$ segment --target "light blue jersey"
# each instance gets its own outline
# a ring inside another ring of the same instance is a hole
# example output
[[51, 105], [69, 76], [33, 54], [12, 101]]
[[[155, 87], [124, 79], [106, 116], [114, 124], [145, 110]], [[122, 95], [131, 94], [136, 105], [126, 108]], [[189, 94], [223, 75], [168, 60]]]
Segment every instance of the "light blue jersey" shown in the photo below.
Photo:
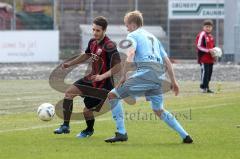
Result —
[[[168, 56], [162, 45], [160, 41], [152, 34], [141, 28], [138, 29], [128, 34], [127, 39], [127, 40], [131, 41], [132, 46], [135, 50], [135, 56], [133, 61], [140, 65], [138, 66], [137, 64], [138, 70], [133, 73], [131, 77], [141, 76], [145, 74], [148, 77], [145, 78], [152, 78], [152, 76], [149, 76], [149, 72], [149, 68], [152, 69], [151, 73], [156, 74], [156, 71], [160, 73], [159, 77], [164, 78], [164, 69], [164, 58]], [[155, 69], [153, 70], [150, 65], [154, 65], [152, 64], [158, 64], [157, 70]], [[148, 67], [138, 67], [142, 65], [150, 66]]]
[[130, 40], [132, 44], [132, 46], [136, 51], [135, 57], [134, 58], [134, 62], [158, 62], [162, 64], [163, 64], [163, 60], [167, 55], [167, 54], [159, 40], [152, 34], [148, 32], [142, 28], [140, 28], [128, 34], [127, 39], [128, 40]]

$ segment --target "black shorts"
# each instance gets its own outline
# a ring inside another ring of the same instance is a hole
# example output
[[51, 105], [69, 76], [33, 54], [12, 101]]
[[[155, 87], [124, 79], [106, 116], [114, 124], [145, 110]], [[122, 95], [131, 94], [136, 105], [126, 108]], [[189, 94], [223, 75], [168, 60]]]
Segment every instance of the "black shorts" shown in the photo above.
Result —
[[[84, 79], [80, 79], [75, 82], [74, 83], [73, 85], [79, 88], [84, 95], [82, 95], [80, 96], [84, 98], [84, 103], [86, 108], [93, 111], [100, 111], [101, 108], [104, 102], [107, 97], [107, 93], [113, 88], [113, 85], [111, 89], [111, 85], [109, 88], [109, 83], [105, 84], [103, 88], [98, 88], [99, 92], [93, 87], [92, 83], [87, 81]], [[97, 96], [100, 98], [96, 98], [85, 95], [85, 94], [89, 94], [88, 93], [92, 94], [92, 93], [96, 94], [92, 96]], [[90, 89], [86, 91], [86, 89], [83, 89], [82, 86], [88, 86]], [[102, 90], [104, 91], [101, 91]], [[102, 96], [99, 96], [100, 95]]]

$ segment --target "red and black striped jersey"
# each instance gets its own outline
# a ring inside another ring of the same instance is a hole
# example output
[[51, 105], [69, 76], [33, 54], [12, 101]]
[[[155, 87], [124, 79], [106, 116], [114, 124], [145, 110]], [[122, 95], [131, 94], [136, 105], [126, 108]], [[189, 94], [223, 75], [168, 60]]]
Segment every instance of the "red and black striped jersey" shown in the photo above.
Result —
[[[91, 73], [85, 77], [89, 80], [92, 75], [103, 74], [112, 68], [115, 64], [120, 63], [120, 57], [116, 44], [112, 41], [106, 36], [100, 41], [100, 42], [95, 39], [92, 39], [89, 41], [87, 49], [86, 48], [85, 53], [90, 55], [92, 60], [91, 65]], [[96, 82], [92, 82], [93, 86], [96, 88], [110, 87], [105, 89], [110, 89], [113, 88], [113, 82], [112, 78], [109, 78], [104, 80]]]

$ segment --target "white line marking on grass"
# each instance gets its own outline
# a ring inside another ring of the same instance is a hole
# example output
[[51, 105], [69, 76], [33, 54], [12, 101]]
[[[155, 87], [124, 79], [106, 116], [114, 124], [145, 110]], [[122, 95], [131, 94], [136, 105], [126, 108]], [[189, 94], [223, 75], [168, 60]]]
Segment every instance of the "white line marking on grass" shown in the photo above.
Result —
[[[19, 131], [33, 130], [36, 129], [48, 128], [56, 126], [59, 126], [59, 124], [51, 124], [53, 125], [40, 126], [36, 126], [25, 128], [10, 129], [4, 130], [0, 130], [0, 133], [10, 132]], [[191, 108], [190, 106], [189, 108], [175, 109], [172, 111], [185, 111], [191, 109], [191, 110], [206, 109], [215, 108], [222, 107], [226, 106], [230, 104], [236, 104], [234, 103], [224, 103], [222, 104], [215, 104], [207, 106], [199, 107]], [[96, 121], [106, 121], [111, 119], [108, 118], [101, 118]], [[71, 124], [76, 124], [83, 123], [83, 121], [78, 121], [74, 122], [71, 122]], [[239, 127], [240, 129], [240, 124]]]
[[[10, 129], [4, 130], [0, 130], [0, 133], [12, 132], [17, 131], [22, 131], [33, 130], [37, 129], [48, 128], [52, 127], [59, 126], [59, 124], [50, 124], [52, 125], [47, 125], [43, 126], [45, 125], [40, 126], [36, 126], [24, 128]], [[106, 121], [110, 119], [108, 118], [100, 118], [102, 119], [97, 119], [97, 121]], [[76, 124], [83, 123], [83, 121], [78, 121], [74, 122], [71, 122], [71, 124]]]

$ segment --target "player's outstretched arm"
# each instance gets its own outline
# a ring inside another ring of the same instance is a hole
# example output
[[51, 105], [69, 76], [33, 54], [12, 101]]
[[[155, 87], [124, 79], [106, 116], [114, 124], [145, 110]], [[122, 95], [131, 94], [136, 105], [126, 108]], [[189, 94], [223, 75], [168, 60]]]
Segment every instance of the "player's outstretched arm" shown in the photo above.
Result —
[[168, 74], [171, 81], [172, 87], [172, 89], [177, 97], [178, 93], [179, 95], [179, 87], [177, 82], [175, 76], [172, 65], [168, 57], [166, 57], [164, 58], [166, 65]]
[[91, 56], [85, 53], [83, 53], [81, 54], [72, 60], [70, 61], [65, 62], [62, 64], [62, 68], [64, 69], [70, 67], [74, 65], [79, 64], [89, 59], [90, 57]]

